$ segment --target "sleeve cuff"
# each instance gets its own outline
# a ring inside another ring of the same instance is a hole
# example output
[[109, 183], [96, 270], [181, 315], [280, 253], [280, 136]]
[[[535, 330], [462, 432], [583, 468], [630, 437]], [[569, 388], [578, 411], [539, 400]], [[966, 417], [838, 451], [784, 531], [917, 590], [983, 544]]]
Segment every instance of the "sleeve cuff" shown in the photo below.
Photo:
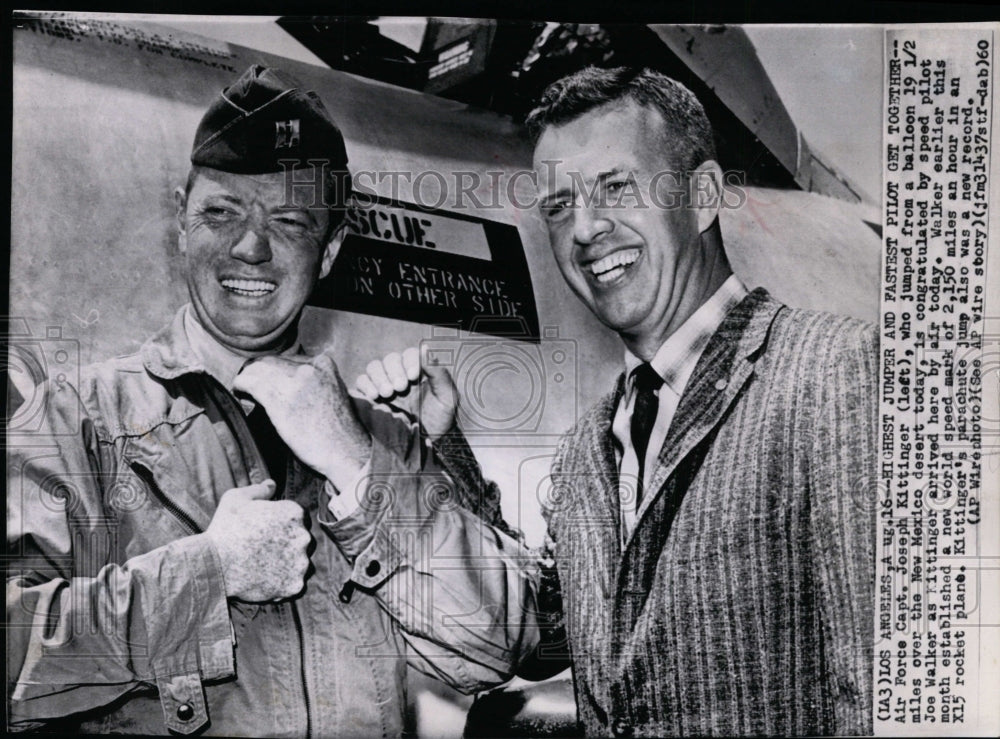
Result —
[[363, 485], [370, 475], [372, 464], [371, 456], [354, 478], [343, 494], [327, 478], [324, 488], [329, 500], [326, 508], [336, 520], [342, 520], [354, 515], [363, 500], [364, 489]]
[[[390, 577], [404, 560], [386, 525], [386, 519], [395, 515], [408, 500], [417, 498], [419, 473], [409, 469], [405, 461], [391, 451], [378, 439], [373, 438], [371, 458], [356, 481], [355, 493], [339, 494], [328, 481], [324, 488], [331, 500], [320, 508], [319, 520], [345, 557], [353, 566], [351, 581], [364, 588], [375, 588]], [[335, 503], [334, 498], [344, 498], [352, 504]], [[337, 515], [339, 510], [348, 511], [346, 516]]]
[[159, 549], [132, 560], [131, 565], [139, 580], [140, 595], [147, 634], [150, 666], [155, 677], [197, 672], [203, 680], [219, 679], [235, 674], [233, 636], [221, 564], [214, 547], [204, 534], [179, 539]]

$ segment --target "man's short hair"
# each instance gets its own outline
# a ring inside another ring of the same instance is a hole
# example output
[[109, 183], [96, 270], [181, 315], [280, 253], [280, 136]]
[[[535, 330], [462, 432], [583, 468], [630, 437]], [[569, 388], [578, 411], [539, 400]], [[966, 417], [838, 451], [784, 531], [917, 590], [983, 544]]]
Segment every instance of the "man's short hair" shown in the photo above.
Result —
[[657, 110], [663, 118], [665, 143], [671, 151], [674, 166], [691, 171], [707, 160], [717, 159], [712, 129], [701, 103], [692, 92], [675, 80], [655, 70], [621, 67], [608, 69], [590, 66], [554, 82], [545, 89], [537, 106], [527, 115], [526, 124], [533, 141], [537, 142], [544, 130], [548, 127], [567, 123], [599, 107], [631, 100], [640, 105]]

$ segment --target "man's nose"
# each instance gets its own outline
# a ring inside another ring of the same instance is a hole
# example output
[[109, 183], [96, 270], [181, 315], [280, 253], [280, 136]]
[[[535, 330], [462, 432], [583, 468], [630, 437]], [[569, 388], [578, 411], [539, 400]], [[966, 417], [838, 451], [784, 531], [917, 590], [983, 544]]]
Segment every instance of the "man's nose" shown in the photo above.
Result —
[[601, 210], [591, 205], [581, 204], [575, 209], [574, 232], [574, 239], [580, 244], [587, 245], [597, 241], [614, 230], [614, 224]]
[[257, 264], [269, 261], [272, 257], [269, 241], [266, 231], [252, 227], [248, 227], [242, 236], [233, 246], [231, 250], [231, 256], [235, 258], [250, 264]]

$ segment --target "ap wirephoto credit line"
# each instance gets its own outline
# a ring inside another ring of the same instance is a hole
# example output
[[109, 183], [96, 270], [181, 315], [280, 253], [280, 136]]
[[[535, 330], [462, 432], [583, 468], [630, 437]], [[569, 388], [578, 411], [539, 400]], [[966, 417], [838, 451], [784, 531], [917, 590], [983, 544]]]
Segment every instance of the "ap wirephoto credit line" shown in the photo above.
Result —
[[995, 518], [988, 498], [995, 487], [996, 403], [990, 364], [997, 347], [996, 318], [987, 311], [987, 250], [991, 227], [990, 198], [994, 110], [994, 27], [971, 28], [897, 29], [886, 31], [884, 246], [880, 407], [882, 448], [879, 478], [885, 495], [879, 515], [876, 732], [891, 733], [897, 726], [939, 734], [955, 726], [976, 726], [994, 712], [987, 698], [997, 687], [990, 677], [991, 629], [996, 629], [995, 588]]

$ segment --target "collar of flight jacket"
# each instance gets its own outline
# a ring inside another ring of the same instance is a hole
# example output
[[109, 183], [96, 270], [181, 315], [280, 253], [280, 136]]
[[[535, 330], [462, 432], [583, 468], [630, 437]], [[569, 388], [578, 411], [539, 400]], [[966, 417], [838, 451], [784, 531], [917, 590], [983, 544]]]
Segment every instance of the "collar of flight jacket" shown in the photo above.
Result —
[[144, 368], [152, 375], [161, 379], [171, 380], [190, 373], [209, 373], [203, 362], [199, 359], [190, 344], [184, 326], [184, 319], [188, 305], [184, 305], [178, 310], [169, 324], [162, 328], [145, 342], [140, 350], [140, 354]]
[[[191, 313], [192, 308], [189, 302], [178, 309], [170, 323], [165, 326], [147, 340], [139, 350], [144, 368], [151, 374], [161, 379], [172, 380], [186, 374], [203, 373], [216, 378], [224, 387], [228, 385], [203, 360], [192, 345], [185, 325], [187, 320], [198, 321]], [[276, 354], [301, 354], [304, 350], [297, 338], [287, 350]], [[204, 328], [198, 327], [205, 331], [207, 340], [214, 341]], [[230, 351], [219, 345], [219, 351]]]

